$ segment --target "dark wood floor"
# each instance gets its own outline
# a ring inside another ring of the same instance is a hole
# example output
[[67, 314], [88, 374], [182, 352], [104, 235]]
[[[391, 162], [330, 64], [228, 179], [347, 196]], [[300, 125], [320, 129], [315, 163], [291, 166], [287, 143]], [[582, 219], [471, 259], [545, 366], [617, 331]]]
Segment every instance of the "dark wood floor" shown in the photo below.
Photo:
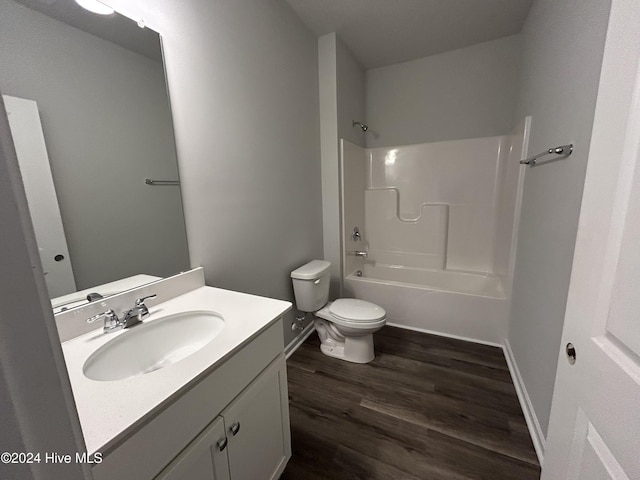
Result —
[[327, 357], [320, 352], [318, 339], [315, 333], [288, 359], [288, 374], [293, 454], [281, 480], [350, 479], [374, 480], [431, 479], [438, 480], [503, 479], [516, 480], [539, 479], [540, 469], [502, 351], [497, 348], [399, 329], [386, 326], [374, 336], [376, 359], [368, 365], [359, 365]]

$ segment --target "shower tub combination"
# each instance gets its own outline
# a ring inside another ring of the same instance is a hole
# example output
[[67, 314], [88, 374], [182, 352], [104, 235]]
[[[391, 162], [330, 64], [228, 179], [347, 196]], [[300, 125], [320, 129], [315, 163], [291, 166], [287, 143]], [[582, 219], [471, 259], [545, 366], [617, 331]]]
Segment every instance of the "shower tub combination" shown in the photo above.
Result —
[[365, 149], [341, 140], [343, 261], [343, 294], [377, 303], [386, 309], [389, 324], [492, 344], [501, 344], [506, 337], [523, 175], [519, 160], [525, 155], [530, 120], [526, 119], [509, 135], [385, 148]]

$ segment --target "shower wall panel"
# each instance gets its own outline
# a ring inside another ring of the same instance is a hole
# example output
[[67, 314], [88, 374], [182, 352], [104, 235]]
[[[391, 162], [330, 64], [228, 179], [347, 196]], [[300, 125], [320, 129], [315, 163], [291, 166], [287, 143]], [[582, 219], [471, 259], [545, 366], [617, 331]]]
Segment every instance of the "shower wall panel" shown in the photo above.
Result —
[[370, 189], [365, 191], [365, 221], [369, 250], [369, 259], [379, 264], [394, 265], [417, 268], [440, 269], [445, 268], [446, 259], [449, 210], [447, 205], [422, 204], [417, 218], [404, 221], [398, 213], [398, 205], [399, 193], [394, 187], [387, 189]]
[[[367, 188], [371, 191], [395, 189], [398, 199], [396, 226], [412, 222], [423, 225], [420, 235], [415, 228], [406, 242], [421, 243], [419, 251], [433, 253], [433, 243], [444, 238], [445, 242], [438, 254], [443, 256], [444, 265], [439, 267], [454, 270], [481, 272], [493, 272], [497, 211], [496, 202], [500, 188], [500, 169], [505, 160], [504, 156], [506, 137], [491, 137], [384, 148], [368, 149], [368, 181]], [[402, 251], [395, 246], [379, 242], [380, 230], [372, 231], [368, 223], [389, 212], [381, 210], [378, 196], [368, 194], [365, 198], [365, 209], [367, 213], [367, 231], [371, 252], [377, 258], [392, 252], [397, 259]], [[436, 211], [435, 206], [445, 206], [448, 211], [446, 231], [441, 233], [442, 215], [429, 212], [431, 225], [426, 227], [421, 219], [426, 207], [430, 207]]]

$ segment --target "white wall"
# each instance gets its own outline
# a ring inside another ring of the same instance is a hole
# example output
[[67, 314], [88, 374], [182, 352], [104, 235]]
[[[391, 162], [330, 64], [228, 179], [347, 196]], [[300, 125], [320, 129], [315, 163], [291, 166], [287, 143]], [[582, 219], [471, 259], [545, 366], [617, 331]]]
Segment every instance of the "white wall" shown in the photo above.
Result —
[[173, 274], [188, 267], [189, 262], [179, 188], [153, 188], [143, 186], [144, 177], [174, 178], [178, 176], [171, 119], [162, 64], [65, 24], [9, 0], [0, 0], [0, 87], [4, 94], [35, 100], [38, 105], [77, 286], [82, 289], [141, 273], [163, 276]]
[[509, 343], [539, 424], [541, 435], [546, 435], [548, 423], [579, 213], [610, 2], [601, 0], [538, 0], [533, 6], [522, 33], [522, 72], [516, 116], [533, 115], [528, 153], [536, 153], [550, 147], [571, 142], [575, 144], [574, 154], [567, 159], [526, 169], [510, 323]]
[[520, 42], [519, 34], [445, 53], [385, 67], [368, 70], [366, 74], [366, 121], [370, 126], [371, 132], [366, 135], [368, 147], [403, 145], [437, 141], [502, 135], [510, 133], [514, 125], [514, 111], [516, 100], [519, 70]]
[[323, 247], [324, 259], [332, 262], [330, 295], [332, 299], [339, 296], [342, 284], [342, 276], [340, 195], [339, 139], [344, 138], [357, 145], [364, 146], [364, 134], [361, 129], [353, 127], [352, 120], [363, 122], [365, 102], [364, 71], [335, 33], [331, 33], [318, 38], [321, 142], [323, 226]]
[[[171, 103], [173, 113], [189, 246], [192, 266], [205, 266], [206, 284], [293, 301], [290, 271], [309, 260], [322, 257], [322, 215], [319, 146], [318, 66], [317, 41], [283, 0], [188, 0], [180, 2], [169, 0], [110, 0], [106, 2], [130, 17], [141, 18], [162, 35]], [[289, 322], [285, 321], [285, 344], [293, 337]]]

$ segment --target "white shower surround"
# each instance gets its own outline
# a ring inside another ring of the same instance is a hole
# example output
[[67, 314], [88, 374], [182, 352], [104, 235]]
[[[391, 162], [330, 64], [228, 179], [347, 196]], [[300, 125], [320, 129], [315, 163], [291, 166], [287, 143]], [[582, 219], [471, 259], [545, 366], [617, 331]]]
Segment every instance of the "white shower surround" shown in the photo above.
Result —
[[[341, 160], [342, 166], [343, 296], [351, 296], [374, 302], [385, 307], [389, 324], [502, 346], [507, 335], [509, 308], [523, 175], [519, 160], [525, 155], [530, 121], [527, 117], [510, 135], [385, 148], [365, 149], [341, 140]], [[353, 241], [351, 234], [355, 225], [363, 232], [363, 241]], [[352, 256], [349, 252], [367, 249], [368, 259]]]

